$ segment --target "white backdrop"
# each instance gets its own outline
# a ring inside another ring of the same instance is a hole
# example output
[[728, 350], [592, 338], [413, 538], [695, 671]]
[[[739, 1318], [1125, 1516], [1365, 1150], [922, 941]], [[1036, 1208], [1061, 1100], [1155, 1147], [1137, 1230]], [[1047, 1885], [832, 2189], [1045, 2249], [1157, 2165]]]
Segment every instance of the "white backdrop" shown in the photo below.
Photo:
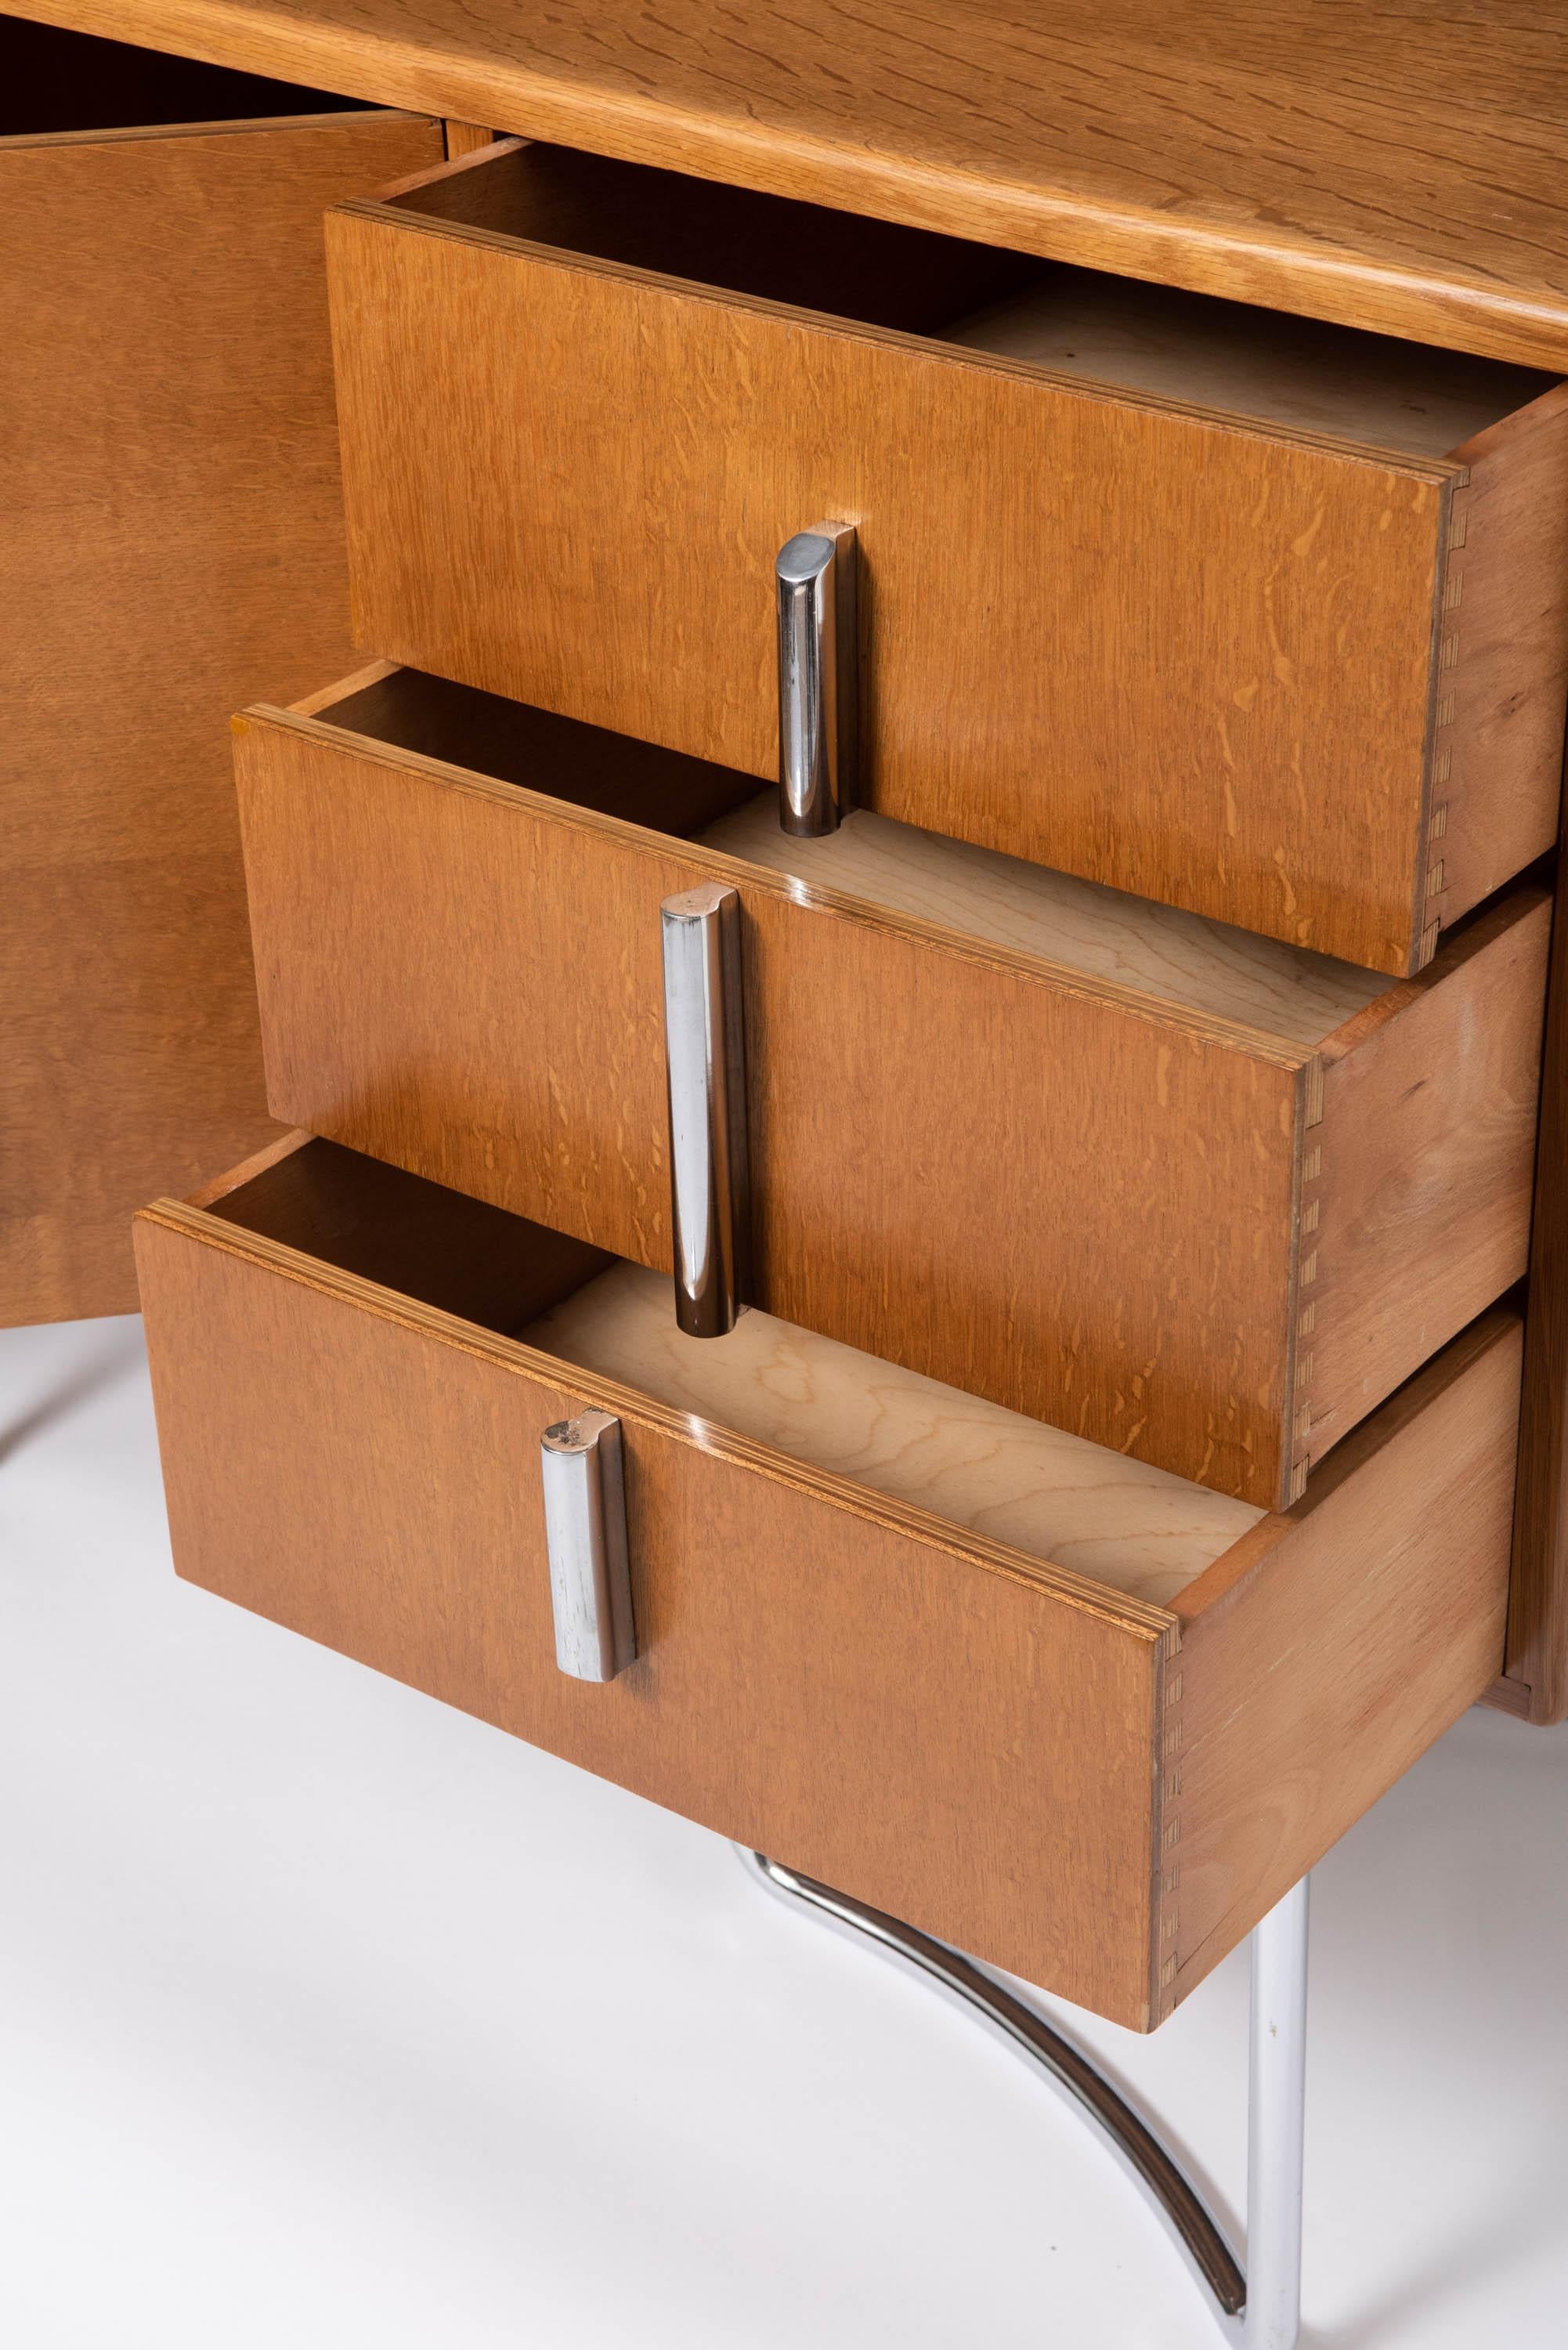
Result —
[[[8, 2350], [1211, 2350], [1213, 2334], [1185, 2272], [1098, 2147], [1005, 2051], [928, 1991], [750, 1887], [727, 1847], [701, 1831], [172, 1579], [138, 1324], [119, 1321], [0, 1335], [0, 2329]], [[1306, 2239], [1308, 2341], [1319, 2350], [1544, 2350], [1568, 2329], [1568, 1738], [1472, 1712], [1328, 1859], [1314, 1878]], [[1245, 1961], [1238, 1954], [1150, 2041], [1067, 2013], [1194, 2151], [1233, 2210], [1243, 2172]]]

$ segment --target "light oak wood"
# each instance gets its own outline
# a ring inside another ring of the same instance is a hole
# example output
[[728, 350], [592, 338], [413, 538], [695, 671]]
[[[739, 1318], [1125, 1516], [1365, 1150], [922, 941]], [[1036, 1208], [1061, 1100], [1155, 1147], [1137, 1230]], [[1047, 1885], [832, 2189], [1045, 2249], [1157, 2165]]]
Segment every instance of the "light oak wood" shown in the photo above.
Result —
[[[670, 1263], [659, 910], [663, 898], [715, 879], [739, 890], [743, 923], [756, 1303], [771, 1314], [1263, 1507], [1299, 1493], [1311, 1461], [1524, 1271], [1548, 922], [1545, 891], [1524, 884], [1450, 943], [1419, 981], [1381, 987], [1314, 959], [926, 840], [912, 843], [919, 912], [871, 899], [895, 857], [857, 868], [857, 843], [898, 836], [857, 818], [794, 879], [680, 837], [755, 795], [739, 776], [403, 672], [304, 716], [258, 707], [237, 722], [235, 754], [274, 1115], [660, 1270]], [[504, 745], [508, 781], [460, 764], [468, 740], [479, 760]], [[825, 884], [846, 858], [856, 895]]]
[[327, 82], [361, 95], [1078, 263], [1535, 364], [1568, 367], [1568, 224], [1560, 168], [1568, 126], [1556, 10], [1539, 0], [1480, 0], [1392, 15], [1300, 0], [1064, 0], [1005, 8], [963, 0], [916, 15], [892, 0], [848, 14], [820, 0], [783, 16], [756, 0], [722, 9], [689, 0], [649, 13], [620, 0], [579, 0], [526, 14], [496, 0], [28, 0], [35, 16], [223, 61]]
[[[352, 1202], [367, 1162], [312, 1142], [210, 1210], [161, 1202], [139, 1222], [139, 1246], [176, 1564], [181, 1574], [1131, 2025], [1147, 2029], [1251, 1928], [1286, 1870], [1298, 1876], [1482, 1688], [1501, 1659], [1520, 1355], [1518, 1322], [1493, 1315], [1355, 1438], [1321, 1498], [1251, 1523], [1163, 1610], [930, 1508], [965, 1482], [976, 1425], [961, 1398], [917, 1425], [913, 1497], [876, 1491], [856, 1470], [898, 1479], [886, 1438], [857, 1441], [871, 1405], [829, 1468], [788, 1448], [834, 1451], [826, 1388], [792, 1405], [777, 1381], [823, 1359], [798, 1333], [736, 1334], [742, 1360], [728, 1423], [508, 1336], [528, 1284], [526, 1237], [502, 1251], [494, 1309], [465, 1321], [429, 1302], [449, 1258], [443, 1196], [425, 1186], [405, 1213], [384, 1168], [359, 1219]], [[612, 1685], [591, 1689], [555, 1670], [536, 1466], [541, 1429], [589, 1405], [621, 1418], [639, 1660]], [[1079, 1448], [1062, 1449], [1064, 1531], [1099, 1517], [1106, 1551], [1127, 1496], [1125, 1464], [1107, 1459], [1091, 1480]], [[543, 1325], [560, 1331], [624, 1276], [612, 1274]], [[538, 1290], [559, 1289], [566, 1268], [542, 1234]], [[707, 1369], [692, 1391], [700, 1408], [720, 1393]]]
[[269, 687], [288, 693], [343, 660], [350, 644], [319, 221], [332, 200], [440, 152], [436, 127], [399, 116], [348, 115], [0, 140], [0, 412], [5, 419], [5, 528], [0, 535], [0, 1127], [6, 1139], [0, 1222], [0, 1323], [134, 1311], [130, 1215], [153, 1190], [183, 1185], [268, 1133], [226, 723], [235, 700]]
[[466, 122], [449, 120], [444, 124], [445, 150], [448, 160], [456, 160], [479, 151], [493, 143], [495, 134], [488, 129]]
[[519, 1333], [524, 1344], [841, 1476], [1156, 1606], [1166, 1606], [1263, 1515], [1260, 1510], [754, 1310], [743, 1312], [733, 1332], [715, 1341], [686, 1337], [675, 1325], [668, 1277], [621, 1262]]
[[1180, 1653], [1166, 1669], [1164, 1856], [1158, 2015], [1165, 2015], [1303, 1875], [1304, 1854], [1320, 1856], [1489, 1682], [1506, 1615], [1521, 1350], [1518, 1321], [1499, 1312], [1473, 1326], [1346, 1442], [1289, 1516], [1265, 1519], [1173, 1604], [1183, 1630]]
[[[1401, 976], [1428, 960], [1439, 932], [1554, 840], [1568, 663], [1568, 390], [1431, 350], [1417, 356], [1462, 443], [1434, 457], [1254, 421], [1227, 406], [1218, 346], [1239, 337], [1241, 376], [1293, 324], [1232, 310], [1210, 330], [1195, 400], [1077, 377], [940, 341], [946, 324], [1017, 257], [513, 140], [327, 222], [356, 624], [367, 647], [451, 677], [769, 778], [777, 764], [773, 557], [790, 534], [825, 516], [855, 524], [862, 559], [859, 797], [877, 812]], [[1363, 421], [1374, 382], [1380, 432], [1412, 380], [1411, 352], [1352, 335], [1360, 375], [1333, 421]]]
[[1524, 1274], [1519, 1241], [1530, 1232], [1552, 901], [1548, 889], [1524, 884], [1462, 930], [1428, 972], [1393, 991], [1327, 1041], [1323, 1050], [1323, 1118], [1310, 1132], [1301, 1171], [1294, 1406], [1309, 1461], [1315, 1465], [1366, 1412], [1452, 1335], [1451, 1297], [1497, 1298]]
[[1058, 965], [1067, 972], [1253, 1030], [1283, 1046], [1314, 1047], [1391, 989], [1386, 976], [1044, 868], [860, 810], [852, 811], [836, 832], [814, 839], [793, 838], [780, 830], [777, 790], [753, 796], [701, 830], [697, 840], [731, 857]]
[[1043, 271], [1022, 289], [944, 328], [943, 340], [1027, 362], [1058, 375], [1103, 383], [1421, 458], [1441, 458], [1552, 388], [1550, 375], [1259, 308], [1082, 269], [1058, 266]]

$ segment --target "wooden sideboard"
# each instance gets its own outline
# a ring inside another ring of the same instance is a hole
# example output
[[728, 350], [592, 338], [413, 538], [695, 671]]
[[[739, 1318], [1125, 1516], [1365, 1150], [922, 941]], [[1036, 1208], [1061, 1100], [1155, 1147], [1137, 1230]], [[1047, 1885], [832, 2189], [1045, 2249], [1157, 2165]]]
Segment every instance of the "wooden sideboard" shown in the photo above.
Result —
[[[1557, 862], [1568, 667], [1568, 88], [1523, 1], [1402, 26], [1248, 5], [801, 17], [576, 6], [543, 17], [393, 0], [74, 0], [5, 21], [5, 402], [17, 427], [9, 589], [0, 1312], [11, 1322], [129, 1310], [133, 1211], [179, 1571], [1134, 2027], [1155, 2025], [1471, 1700], [1543, 1724], [1568, 1714], [1567, 953]], [[812, 532], [854, 549], [853, 677], [835, 720], [850, 815], [821, 838], [779, 829], [776, 555]], [[677, 1333], [668, 1275], [685, 1262], [669, 930], [702, 930], [732, 1190], [711, 1201], [751, 1309], [722, 1337]], [[599, 1686], [556, 1665], [545, 1431], [611, 1426], [635, 1642]]]

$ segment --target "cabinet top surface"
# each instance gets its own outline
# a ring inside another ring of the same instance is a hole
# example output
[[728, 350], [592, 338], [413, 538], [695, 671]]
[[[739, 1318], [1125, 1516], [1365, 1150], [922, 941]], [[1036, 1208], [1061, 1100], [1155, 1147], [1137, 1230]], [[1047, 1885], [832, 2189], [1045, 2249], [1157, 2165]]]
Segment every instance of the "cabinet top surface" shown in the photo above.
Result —
[[1141, 276], [1542, 366], [1568, 366], [1568, 24], [1559, 0], [861, 0], [853, 10], [826, 0], [34, 0], [16, 14], [369, 98]]

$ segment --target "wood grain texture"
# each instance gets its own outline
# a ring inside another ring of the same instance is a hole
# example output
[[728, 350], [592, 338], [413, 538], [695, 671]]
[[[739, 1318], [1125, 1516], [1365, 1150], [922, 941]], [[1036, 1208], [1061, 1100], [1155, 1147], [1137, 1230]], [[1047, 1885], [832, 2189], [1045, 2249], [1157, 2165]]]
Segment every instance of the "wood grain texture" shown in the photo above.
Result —
[[1324, 8], [1319, 0], [944, 0], [939, 12], [884, 0], [853, 13], [814, 0], [783, 18], [757, 0], [717, 11], [700, 0], [649, 10], [629, 0], [575, 0], [525, 16], [501, 0], [28, 0], [29, 15], [236, 65], [320, 81], [376, 99], [1116, 271], [1534, 364], [1568, 366], [1568, 222], [1561, 165], [1568, 122], [1558, 12], [1551, 0], [1476, 0], [1396, 13]]
[[1159, 2009], [1166, 2014], [1492, 1680], [1503, 1649], [1522, 1342], [1517, 1316], [1498, 1311], [1475, 1325], [1345, 1443], [1289, 1515], [1263, 1521], [1174, 1604], [1183, 1627], [1181, 1652], [1168, 1669]]
[[1438, 687], [1433, 714], [1423, 917], [1428, 936], [1553, 847], [1557, 837], [1563, 752], [1564, 683], [1568, 671], [1568, 388], [1562, 385], [1454, 451], [1469, 478], [1454, 494], [1438, 619]]
[[[817, 838], [794, 838], [781, 830], [776, 789], [750, 798], [698, 833], [699, 842], [745, 862], [1049, 962], [1092, 981], [1106, 982], [1200, 1014], [1246, 1026], [1286, 1046], [1314, 1047], [1396, 984], [1385, 976], [1252, 933], [861, 810], [851, 810], [836, 832]], [[318, 712], [334, 723], [356, 724], [349, 712], [323, 704]]]
[[[1394, 974], [1429, 955], [1428, 779], [1447, 636], [1435, 626], [1450, 489], [1464, 471], [1449, 460], [1404, 458], [1085, 383], [894, 329], [851, 323], [574, 249], [580, 190], [557, 191], [551, 150], [511, 148], [439, 181], [440, 219], [423, 213], [418, 192], [337, 210], [327, 232], [356, 628], [378, 652], [766, 777], [777, 765], [772, 560], [790, 534], [824, 515], [856, 524], [862, 564], [861, 800], [879, 812]], [[1558, 775], [1548, 747], [1525, 728], [1496, 781], [1539, 827]], [[689, 255], [682, 200], [660, 194], [634, 252]], [[1511, 662], [1542, 661], [1541, 709], [1561, 718], [1561, 684], [1536, 631]], [[1475, 902], [1459, 856], [1449, 858], [1443, 919]], [[465, 192], [472, 213], [514, 224], [510, 236], [451, 216]], [[815, 303], [825, 312], [853, 269], [840, 258]], [[1568, 432], [1564, 407], [1541, 427], [1553, 449]], [[1469, 792], [1488, 799], [1491, 768], [1476, 760]]]
[[236, 696], [302, 687], [344, 656], [349, 636], [318, 216], [332, 200], [440, 151], [434, 126], [395, 116], [352, 114], [194, 131], [0, 142], [0, 409], [6, 420], [6, 525], [0, 537], [0, 600], [6, 613], [0, 741], [0, 1125], [7, 1137], [0, 1237], [0, 1323], [134, 1311], [130, 1214], [156, 1189], [183, 1184], [268, 1133], [226, 723]]
[[448, 161], [456, 160], [479, 151], [493, 142], [494, 133], [489, 129], [466, 122], [448, 120], [443, 125], [445, 151]]
[[1526, 1313], [1523, 1387], [1506, 1673], [1491, 1700], [1542, 1727], [1568, 1718], [1568, 856], [1559, 852], [1553, 914]]
[[[262, 1176], [270, 1201], [219, 1215], [164, 1201], [139, 1221], [138, 1238], [176, 1565], [188, 1577], [756, 1846], [1136, 2028], [1158, 2020], [1478, 1691], [1501, 1658], [1520, 1347], [1517, 1322], [1500, 1315], [1463, 1339], [1349, 1444], [1316, 1501], [1245, 1531], [1165, 1612], [747, 1435], [366, 1280], [295, 1245], [323, 1219], [283, 1160]], [[607, 1689], [571, 1682], [554, 1669], [536, 1464], [542, 1426], [590, 1404], [622, 1419], [639, 1661]], [[401, 1246], [415, 1291], [451, 1253], [428, 1194], [418, 1215], [370, 1213], [387, 1276]], [[341, 1188], [327, 1220], [363, 1248]], [[800, 1419], [763, 1398], [774, 1436]], [[329, 1186], [348, 1185], [357, 1163], [340, 1152]]]
[[[711, 879], [735, 886], [742, 903], [756, 1304], [786, 1320], [1265, 1508], [1295, 1492], [1301, 1171], [1323, 1074], [1312, 1049], [1158, 994], [1152, 961], [1139, 987], [990, 942], [961, 929], [971, 868], [945, 921], [894, 911], [545, 795], [558, 776], [580, 791], [569, 731], [535, 736], [517, 713], [511, 785], [310, 719], [257, 708], [240, 721], [235, 750], [273, 1113], [659, 1270], [670, 1263], [659, 904]], [[1539, 1045], [1528, 962], [1465, 952], [1446, 948], [1428, 986], [1387, 989], [1355, 1020], [1399, 1029], [1381, 1048], [1431, 1104], [1335, 1146], [1370, 1169], [1369, 1190], [1401, 1181], [1399, 1216], [1347, 1205], [1334, 1301], [1353, 1326], [1338, 1358], [1320, 1305], [1324, 1424], [1335, 1437], [1431, 1352], [1436, 1320], [1456, 1328], [1506, 1285], [1525, 1249], [1530, 1114], [1514, 1077]], [[1511, 899], [1495, 919], [1500, 936], [1544, 920], [1539, 894]], [[657, 820], [665, 777], [649, 771], [643, 813]], [[1370, 1362], [1356, 1339], [1366, 1312], [1381, 1333]], [[701, 793], [677, 782], [674, 811], [687, 815]], [[626, 809], [601, 738], [607, 790]]]
[[[724, 1833], [750, 1841], [1138, 2026], [1147, 2022], [1157, 1669], [1169, 1619], [738, 1439], [694, 1434], [677, 1414], [189, 1210], [164, 1207], [138, 1225], [138, 1243], [176, 1557], [182, 1575]], [[593, 1402], [622, 1418], [639, 1661], [608, 1688], [590, 1689], [555, 1669], [538, 1478], [540, 1431]]]
[[1042, 270], [1019, 290], [943, 328], [944, 341], [1026, 361], [1050, 372], [1223, 411], [1236, 416], [1428, 458], [1442, 458], [1552, 388], [1551, 375], [1228, 301], [1058, 265]]
[[668, 1277], [621, 1262], [574, 1292], [519, 1335], [529, 1346], [867, 1487], [1162, 1607], [1256, 1523], [1259, 1510], [753, 1309], [722, 1339], [692, 1339], [676, 1326]]
[[1323, 1119], [1308, 1132], [1303, 1181], [1294, 1452], [1315, 1463], [1385, 1396], [1525, 1274], [1529, 1252], [1551, 914], [1551, 891], [1527, 882], [1465, 928], [1420, 977], [1392, 991], [1324, 1047]]

